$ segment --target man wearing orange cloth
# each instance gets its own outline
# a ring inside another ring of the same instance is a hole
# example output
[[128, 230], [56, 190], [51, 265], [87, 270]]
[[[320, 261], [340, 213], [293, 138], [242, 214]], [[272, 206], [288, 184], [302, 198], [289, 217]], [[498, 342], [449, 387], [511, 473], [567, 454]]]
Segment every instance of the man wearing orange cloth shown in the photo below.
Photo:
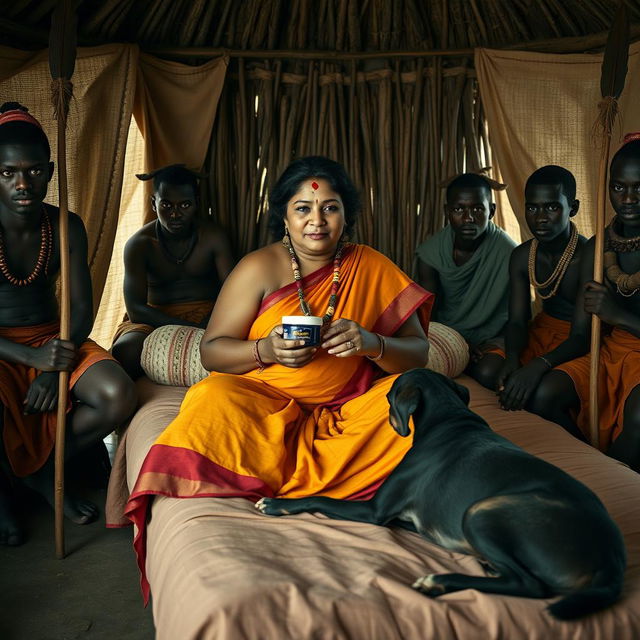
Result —
[[[640, 472], [640, 133], [627, 135], [623, 144], [611, 161], [609, 177], [609, 198], [616, 215], [606, 229], [604, 261], [605, 281], [601, 284], [592, 281], [595, 239], [591, 238], [585, 247], [582, 274], [572, 331], [582, 337], [582, 353], [588, 352], [592, 313], [602, 320], [604, 331], [600, 352], [598, 400], [599, 404], [599, 448]], [[590, 354], [558, 366], [540, 386], [540, 414], [571, 430], [576, 423], [585, 437], [589, 431], [589, 388]]]
[[[92, 291], [87, 259], [87, 236], [82, 220], [76, 214], [69, 213], [69, 254], [71, 279], [71, 340], [60, 341], [56, 281], [60, 268], [59, 209], [43, 202], [53, 173], [48, 140], [38, 121], [17, 103], [5, 103], [0, 109], [0, 401], [2, 405], [0, 452], [0, 544], [17, 545], [24, 541], [24, 533], [15, 516], [12, 488], [17, 479], [40, 493], [53, 505], [53, 471], [52, 452], [55, 436], [59, 371], [70, 371], [70, 417], [65, 448], [68, 457], [74, 457], [92, 447], [126, 420], [135, 409], [135, 390], [129, 378], [115, 360], [103, 349], [87, 338], [93, 324]], [[65, 495], [64, 514], [78, 524], [86, 524], [96, 519], [98, 510], [91, 502], [75, 498], [70, 491]]]
[[[411, 439], [400, 439], [388, 423], [387, 391], [398, 373], [427, 364], [428, 344], [425, 334], [433, 296], [414, 283], [387, 258], [367, 246], [347, 243], [346, 236], [352, 232], [359, 209], [359, 196], [342, 166], [321, 156], [298, 159], [288, 167], [270, 193], [270, 224], [275, 236], [284, 239], [245, 256], [225, 282], [201, 344], [202, 363], [215, 373], [189, 389], [178, 416], [151, 447], [127, 506], [127, 514], [139, 528], [135, 543], [140, 565], [144, 570], [144, 530], [149, 496], [159, 493], [175, 497], [214, 496], [243, 496], [255, 500], [265, 495], [294, 497], [317, 494], [340, 498], [370, 498], [411, 446]], [[283, 337], [282, 316], [321, 315], [324, 327], [319, 345]]]
[[[501, 406], [507, 410], [527, 409], [536, 412], [536, 390], [542, 379], [553, 367], [574, 357], [579, 351], [580, 340], [570, 333], [580, 275], [580, 260], [586, 239], [579, 234], [571, 219], [579, 209], [574, 176], [565, 168], [554, 165], [547, 165], [535, 171], [528, 179], [525, 189], [525, 219], [534, 238], [525, 242], [513, 251], [509, 265], [510, 279], [509, 316], [505, 333], [506, 353], [495, 371], [493, 387], [498, 389]], [[535, 288], [542, 301], [542, 310], [531, 322], [531, 285]]]
[[125, 268], [124, 291], [127, 314], [114, 335], [112, 353], [134, 380], [143, 374], [140, 361], [144, 339], [156, 328], [167, 324], [205, 327], [222, 283], [231, 270], [233, 263], [228, 239], [221, 229], [211, 221], [198, 217], [198, 175], [181, 165], [171, 165], [147, 174], [139, 174], [138, 179], [153, 181], [152, 209], [157, 216], [156, 220], [145, 225], [128, 240], [124, 253]]

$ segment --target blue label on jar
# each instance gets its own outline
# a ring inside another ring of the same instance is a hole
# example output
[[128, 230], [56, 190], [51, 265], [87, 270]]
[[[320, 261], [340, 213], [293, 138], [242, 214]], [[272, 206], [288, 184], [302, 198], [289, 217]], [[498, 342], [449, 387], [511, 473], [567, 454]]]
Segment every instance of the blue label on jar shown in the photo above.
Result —
[[304, 340], [306, 346], [317, 346], [320, 342], [320, 331], [321, 327], [316, 325], [306, 325], [284, 324], [283, 327], [283, 338], [289, 340]]

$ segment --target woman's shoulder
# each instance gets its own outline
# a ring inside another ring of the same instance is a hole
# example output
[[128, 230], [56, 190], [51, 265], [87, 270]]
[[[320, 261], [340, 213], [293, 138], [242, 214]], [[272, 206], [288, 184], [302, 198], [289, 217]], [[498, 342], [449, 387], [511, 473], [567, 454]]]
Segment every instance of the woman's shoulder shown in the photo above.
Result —
[[279, 243], [274, 243], [250, 252], [241, 258], [233, 270], [232, 274], [235, 279], [250, 282], [258, 282], [269, 288], [272, 279], [277, 279], [277, 276], [282, 258], [281, 251], [278, 251]]

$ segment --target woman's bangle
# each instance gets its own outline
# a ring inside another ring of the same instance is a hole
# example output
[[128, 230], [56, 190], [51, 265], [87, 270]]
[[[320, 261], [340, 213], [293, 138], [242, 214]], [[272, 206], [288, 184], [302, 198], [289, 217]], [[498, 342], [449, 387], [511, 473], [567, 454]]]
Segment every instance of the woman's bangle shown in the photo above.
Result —
[[262, 338], [255, 340], [253, 347], [253, 353], [254, 359], [257, 365], [258, 371], [261, 372], [265, 369], [266, 365], [262, 360], [259, 353], [258, 344]]
[[367, 356], [367, 358], [373, 361], [379, 361], [384, 356], [385, 346], [385, 340], [383, 336], [377, 333], [375, 333], [379, 341], [380, 345], [380, 350], [378, 355], [376, 356]]
[[553, 369], [553, 366], [549, 360], [543, 356], [538, 356], [538, 358], [544, 362], [550, 370]]

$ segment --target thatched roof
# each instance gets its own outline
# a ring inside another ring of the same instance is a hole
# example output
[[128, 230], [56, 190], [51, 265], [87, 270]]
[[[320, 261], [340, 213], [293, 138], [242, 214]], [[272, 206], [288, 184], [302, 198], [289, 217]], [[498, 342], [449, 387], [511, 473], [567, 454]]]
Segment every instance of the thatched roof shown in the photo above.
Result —
[[[534, 41], [568, 37], [582, 37], [606, 31], [610, 27], [617, 0], [84, 0], [77, 0], [79, 23], [79, 44], [85, 45], [119, 41], [136, 42], [145, 48], [168, 47], [223, 47], [235, 49], [259, 49], [353, 51], [456, 49], [480, 46], [501, 47]], [[0, 42], [14, 47], [31, 49], [46, 47], [51, 12], [58, 0], [0, 0]], [[640, 0], [627, 0], [631, 22], [640, 22]]]

